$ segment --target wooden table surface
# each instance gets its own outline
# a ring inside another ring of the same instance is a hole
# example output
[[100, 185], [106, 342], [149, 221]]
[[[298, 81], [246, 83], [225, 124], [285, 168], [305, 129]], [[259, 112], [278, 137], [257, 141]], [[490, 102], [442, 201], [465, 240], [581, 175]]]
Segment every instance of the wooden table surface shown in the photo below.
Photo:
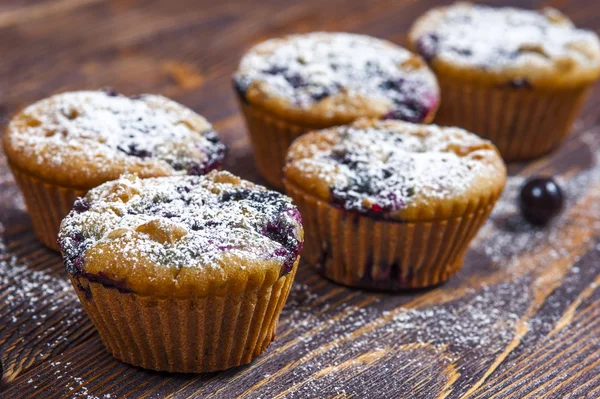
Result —
[[[533, 163], [512, 165], [507, 189], [492, 216], [474, 241], [461, 272], [447, 283], [434, 289], [392, 295], [346, 289], [322, 279], [307, 265], [302, 264], [281, 318], [276, 340], [254, 364], [223, 372], [204, 375], [176, 375], [147, 371], [122, 364], [107, 354], [66, 278], [60, 256], [40, 246], [32, 233], [30, 221], [3, 154], [0, 158], [0, 360], [2, 367], [1, 398], [87, 397], [110, 398], [175, 398], [196, 397], [219, 398], [348, 397], [367, 398], [600, 398], [600, 166], [595, 163], [600, 147], [600, 86], [596, 88], [574, 128], [574, 134], [559, 151]], [[286, 33], [328, 30], [359, 32], [403, 43], [411, 22], [437, 1], [397, 0], [213, 1], [181, 0], [113, 1], [93, 0], [1, 0], [0, 5], [0, 125], [23, 105], [61, 91], [111, 86], [126, 94], [145, 92], [164, 94], [194, 109], [214, 123], [231, 150], [226, 167], [245, 178], [259, 182], [248, 140], [230, 85], [230, 77], [242, 53], [255, 42]], [[568, 195], [568, 205], [560, 218], [547, 228], [533, 228], [522, 220], [514, 203], [523, 178], [535, 174], [556, 174]], [[551, 4], [569, 14], [579, 26], [599, 30], [600, 4], [594, 0], [558, 1], [496, 1], [497, 5], [511, 3], [533, 8]]]

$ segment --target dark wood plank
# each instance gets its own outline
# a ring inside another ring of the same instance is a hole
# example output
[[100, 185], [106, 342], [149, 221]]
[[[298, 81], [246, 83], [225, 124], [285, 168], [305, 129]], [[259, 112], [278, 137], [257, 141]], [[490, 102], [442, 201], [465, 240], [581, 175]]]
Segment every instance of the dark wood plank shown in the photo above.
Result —
[[[600, 265], [600, 166], [596, 163], [600, 148], [600, 90], [595, 90], [576, 124], [573, 135], [558, 152], [536, 162], [510, 165], [509, 185], [493, 215], [477, 237], [460, 273], [446, 284], [434, 289], [393, 295], [352, 290], [325, 281], [303, 263], [280, 321], [277, 340], [254, 364], [223, 372], [198, 376], [157, 373], [122, 364], [108, 356], [69, 285], [59, 256], [41, 247], [34, 238], [25, 208], [4, 160], [0, 154], [0, 361], [3, 370], [0, 388], [1, 398], [62, 397], [226, 397], [394, 397], [409, 398], [600, 397], [599, 301]], [[213, 122], [231, 149], [226, 167], [245, 178], [261, 182], [254, 168], [251, 150], [230, 86], [230, 76], [244, 50], [257, 41], [284, 33], [323, 30], [355, 31], [403, 42], [412, 20], [437, 2], [406, 0], [261, 1], [216, 2], [184, 0], [105, 1], [93, 0], [10, 0], [0, 4], [0, 125], [21, 106], [59, 91], [112, 86], [125, 93], [154, 92], [165, 94], [195, 109]], [[568, 194], [568, 208], [550, 229], [535, 229], [522, 222], [515, 206], [516, 193], [524, 177], [535, 174], [557, 174]], [[494, 1], [488, 3], [537, 7], [545, 5], [560, 7], [580, 25], [597, 30], [600, 9], [593, 0], [561, 1]]]

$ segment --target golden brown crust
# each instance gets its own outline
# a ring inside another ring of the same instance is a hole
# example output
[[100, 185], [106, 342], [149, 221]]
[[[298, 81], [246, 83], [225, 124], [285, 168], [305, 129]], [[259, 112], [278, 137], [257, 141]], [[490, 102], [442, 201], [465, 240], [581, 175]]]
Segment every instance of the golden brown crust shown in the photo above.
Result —
[[[432, 121], [439, 99], [439, 90], [434, 76], [421, 58], [392, 43], [366, 36], [343, 33], [332, 33], [316, 32], [303, 35], [291, 35], [283, 38], [271, 39], [252, 48], [242, 59], [234, 80], [245, 101], [258, 108], [290, 122], [319, 128], [348, 123], [361, 117], [381, 117], [401, 107], [412, 107], [415, 102], [418, 108], [417, 115], [409, 115], [402, 119]], [[397, 82], [408, 85], [391, 90], [399, 90], [398, 99], [395, 92], [391, 94], [388, 86], [401, 85]], [[370, 65], [377, 72], [371, 72], [366, 65]]]
[[114, 180], [124, 173], [135, 173], [142, 177], [153, 177], [187, 173], [186, 168], [211, 162], [211, 152], [218, 146], [224, 150], [221, 143], [213, 143], [205, 135], [213, 129], [204, 118], [185, 107], [161, 96], [147, 95], [134, 99], [100, 91], [85, 91], [59, 94], [38, 102], [24, 109], [13, 118], [7, 128], [4, 139], [4, 147], [9, 161], [20, 169], [46, 182], [64, 187], [86, 190], [110, 180]]
[[296, 262], [303, 238], [303, 232], [297, 211], [288, 198], [240, 179], [226, 172], [212, 172], [205, 176], [179, 176], [145, 179], [129, 176], [106, 183], [92, 190], [62, 223], [59, 238], [68, 271], [73, 275], [83, 275], [93, 281], [105, 282], [118, 288], [153, 297], [178, 297], [222, 295], [226, 292], [240, 292], [249, 287], [257, 287], [265, 283], [272, 284]]
[[600, 77], [600, 42], [594, 32], [576, 29], [568, 18], [555, 9], [546, 8], [540, 12], [510, 8], [494, 8], [466, 3], [457, 3], [451, 6], [435, 8], [427, 12], [414, 23], [409, 35], [410, 47], [426, 58], [436, 74], [461, 81], [491, 85], [528, 84], [540, 89], [549, 88], [586, 86]]
[[[86, 273], [93, 274], [101, 273], [111, 280], [126, 282], [127, 289], [138, 294], [160, 298], [173, 297], [187, 297], [194, 296], [203, 297], [214, 295], [222, 296], [227, 292], [241, 292], [247, 287], [256, 287], [264, 282], [272, 284], [280, 277], [281, 262], [273, 259], [251, 260], [228, 254], [219, 259], [213, 268], [194, 268], [188, 267], [176, 268], [158, 264], [147, 258], [141, 260], [133, 258], [128, 254], [115, 250], [114, 244], [102, 243], [88, 251], [85, 259]], [[137, 246], [144, 238], [135, 237], [129, 240], [127, 244], [120, 243], [122, 249], [126, 245]]]
[[295, 141], [290, 148], [284, 173], [286, 185], [292, 184], [318, 198], [348, 210], [401, 221], [424, 221], [461, 216], [467, 208], [493, 193], [501, 193], [506, 177], [505, 166], [496, 149], [491, 143], [459, 128], [442, 128], [432, 125], [418, 125], [396, 121], [360, 120], [351, 125], [336, 127], [306, 134]]

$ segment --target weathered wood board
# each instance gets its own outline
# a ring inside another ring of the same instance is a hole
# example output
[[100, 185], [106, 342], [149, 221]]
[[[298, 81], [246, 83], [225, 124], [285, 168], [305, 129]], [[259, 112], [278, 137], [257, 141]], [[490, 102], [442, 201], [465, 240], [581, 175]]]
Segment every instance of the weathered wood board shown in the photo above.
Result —
[[[600, 398], [600, 167], [596, 162], [600, 147], [600, 87], [596, 88], [574, 128], [574, 134], [559, 151], [533, 163], [510, 165], [511, 178], [499, 204], [473, 244], [461, 272], [441, 287], [392, 295], [346, 289], [320, 278], [308, 265], [302, 264], [279, 325], [277, 339], [263, 356], [249, 366], [207, 375], [173, 375], [147, 371], [122, 364], [108, 356], [68, 282], [59, 255], [43, 248], [33, 236], [29, 219], [3, 154], [0, 158], [0, 361], [3, 367], [0, 398], [88, 397], [109, 398], [234, 398], [332, 397], [413, 398]], [[248, 141], [229, 81], [240, 55], [254, 42], [286, 33], [325, 30], [361, 32], [403, 43], [408, 28], [417, 15], [442, 2], [406, 0], [211, 1], [3, 0], [0, 4], [0, 124], [22, 106], [59, 91], [110, 86], [128, 95], [143, 92], [161, 93], [197, 110], [213, 122], [231, 149], [226, 169], [259, 183]], [[533, 228], [522, 220], [514, 202], [523, 178], [536, 174], [555, 174], [568, 194], [568, 205], [561, 217], [548, 228]], [[569, 14], [577, 24], [597, 31], [600, 27], [600, 5], [596, 0], [554, 1], [496, 1], [492, 4], [514, 4], [532, 8], [551, 4]]]

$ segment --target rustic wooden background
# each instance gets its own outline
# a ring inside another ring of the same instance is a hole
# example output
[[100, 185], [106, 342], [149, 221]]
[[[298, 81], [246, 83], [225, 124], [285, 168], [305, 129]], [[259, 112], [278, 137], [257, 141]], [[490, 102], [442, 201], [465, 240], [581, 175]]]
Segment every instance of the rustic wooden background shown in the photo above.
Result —
[[[356, 397], [389, 398], [600, 398], [600, 369], [600, 167], [595, 163], [600, 147], [600, 90], [595, 91], [575, 127], [575, 133], [557, 153], [533, 163], [512, 165], [508, 187], [492, 217], [475, 240], [462, 271], [448, 283], [435, 289], [392, 295], [350, 290], [323, 280], [306, 265], [302, 265], [282, 316], [277, 338], [265, 355], [247, 367], [206, 375], [175, 375], [146, 371], [119, 363], [107, 354], [67, 282], [60, 257], [39, 245], [32, 234], [30, 222], [3, 155], [0, 159], [0, 356], [1, 367], [0, 398], [88, 397], [109, 398], [205, 397], [210, 398]], [[247, 137], [230, 86], [230, 76], [244, 50], [257, 41], [286, 33], [325, 30], [361, 32], [403, 43], [412, 20], [439, 1], [396, 0], [214, 1], [182, 0], [111, 1], [95, 0], [1, 0], [0, 5], [0, 126], [23, 105], [60, 91], [111, 86], [127, 94], [146, 92], [165, 94], [203, 114], [214, 123], [231, 149], [227, 169], [258, 182]], [[513, 203], [523, 177], [540, 173], [557, 175], [568, 193], [568, 208], [551, 227], [536, 230], [522, 221]], [[495, 5], [513, 4], [533, 8], [551, 4], [569, 14], [579, 26], [599, 30], [600, 4], [595, 0], [557, 1], [496, 1]]]

